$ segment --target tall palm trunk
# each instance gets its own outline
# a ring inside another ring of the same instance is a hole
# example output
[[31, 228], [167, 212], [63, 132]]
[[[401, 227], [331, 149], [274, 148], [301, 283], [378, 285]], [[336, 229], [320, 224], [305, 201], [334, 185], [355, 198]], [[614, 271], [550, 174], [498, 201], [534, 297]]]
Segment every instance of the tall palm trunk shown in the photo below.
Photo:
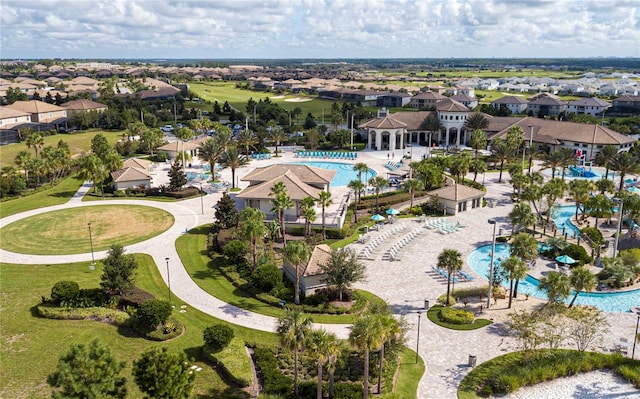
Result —
[[510, 279], [510, 288], [509, 297], [508, 308], [511, 308], [512, 303], [513, 285], [513, 279]]
[[379, 357], [379, 366], [378, 364], [379, 371], [379, 375], [377, 387], [377, 394], [380, 395], [381, 393], [382, 372], [385, 347], [384, 341], [383, 343], [380, 350]]
[[318, 372], [317, 379], [318, 377], [317, 388], [317, 399], [322, 399], [323, 395], [323, 386], [322, 382], [323, 368], [322, 364], [318, 361]]
[[299, 293], [299, 266], [297, 262], [295, 265], [295, 278], [294, 297], [294, 302], [297, 306], [298, 305], [300, 304]]
[[296, 399], [299, 395], [298, 383], [298, 372], [299, 374], [298, 365], [298, 350], [297, 347], [294, 353], [294, 389]]
[[329, 387], [328, 391], [329, 395], [329, 398], [334, 398], [334, 390], [335, 380], [334, 375], [335, 371], [335, 367], [331, 367], [329, 370]]
[[365, 348], [364, 365], [364, 371], [363, 392], [363, 399], [368, 399], [369, 393], [369, 364], [370, 358], [369, 347]]

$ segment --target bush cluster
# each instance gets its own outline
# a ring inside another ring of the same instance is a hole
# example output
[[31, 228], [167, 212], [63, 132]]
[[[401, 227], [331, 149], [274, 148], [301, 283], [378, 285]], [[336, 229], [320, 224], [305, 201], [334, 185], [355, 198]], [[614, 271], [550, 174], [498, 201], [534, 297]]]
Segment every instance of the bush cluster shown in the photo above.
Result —
[[460, 309], [455, 309], [448, 307], [444, 307], [439, 310], [438, 315], [439, 319], [443, 322], [454, 324], [470, 324], [474, 322], [474, 313]]
[[54, 307], [43, 305], [37, 307], [38, 314], [42, 317], [52, 319], [75, 320], [93, 320], [118, 325], [126, 325], [130, 317], [127, 313], [122, 311], [100, 307], [76, 308], [66, 308]]
[[587, 253], [584, 247], [580, 245], [574, 244], [569, 244], [566, 248], [561, 251], [561, 255], [567, 255], [576, 260], [576, 264], [571, 266], [578, 266], [593, 262], [593, 259]]
[[[342, 382], [336, 382], [334, 385], [334, 399], [346, 399], [359, 398], [363, 396], [363, 388], [361, 384], [348, 383]], [[313, 398], [316, 396], [317, 388], [317, 382], [313, 381], [303, 381], [299, 383], [299, 397], [304, 398]], [[323, 397], [328, 396], [328, 382], [323, 382]]]
[[[447, 304], [446, 303], [447, 296], [446, 293], [441, 295], [437, 298], [437, 302], [443, 305]], [[456, 298], [452, 295], [450, 293], [449, 298], [449, 306], [452, 306], [456, 304]]]
[[270, 292], [275, 288], [283, 285], [282, 278], [283, 280], [283, 275], [279, 268], [273, 264], [266, 264], [258, 267], [256, 269], [251, 276], [254, 284], [264, 292]]
[[148, 292], [137, 287], [133, 287], [130, 291], [125, 294], [120, 296], [119, 299], [118, 306], [124, 308], [128, 306], [138, 307], [144, 302], [155, 298], [152, 294]]
[[235, 338], [230, 340], [230, 344], [220, 351], [211, 350], [210, 346], [206, 345], [203, 348], [204, 355], [214, 363], [220, 366], [231, 380], [239, 386], [244, 387], [251, 385], [253, 374], [249, 357], [246, 353], [245, 347], [242, 340]]
[[258, 369], [262, 375], [264, 383], [263, 390], [265, 394], [283, 395], [284, 396], [290, 395], [293, 387], [293, 380], [282, 373], [278, 367], [278, 362], [272, 351], [268, 348], [256, 347], [254, 350], [255, 361]]
[[602, 233], [601, 233], [599, 229], [595, 227], [586, 227], [582, 229], [581, 228], [581, 233], [588, 237], [596, 246], [601, 244], [604, 242]]
[[172, 192], [167, 190], [164, 194], [169, 197], [175, 198], [176, 199], [180, 199], [187, 198], [199, 195], [200, 192], [198, 188], [194, 187], [187, 187], [179, 191]]
[[149, 330], [153, 330], [161, 324], [164, 324], [171, 314], [172, 310], [171, 305], [166, 301], [152, 299], [154, 300], [149, 300], [141, 304], [135, 315], [134, 327], [146, 333]]
[[73, 281], [60, 281], [55, 283], [51, 291], [51, 299], [54, 304], [59, 305], [61, 302], [66, 301], [74, 300], [78, 295], [80, 290], [78, 282]]
[[156, 341], [166, 341], [174, 338], [180, 336], [183, 330], [183, 325], [175, 318], [169, 317], [165, 322], [153, 330], [149, 331], [144, 334], [145, 338]]
[[216, 324], [205, 328], [203, 333], [203, 337], [206, 345], [208, 347], [208, 351], [217, 352], [222, 350], [227, 347], [234, 337], [234, 332], [232, 328], [225, 324]]

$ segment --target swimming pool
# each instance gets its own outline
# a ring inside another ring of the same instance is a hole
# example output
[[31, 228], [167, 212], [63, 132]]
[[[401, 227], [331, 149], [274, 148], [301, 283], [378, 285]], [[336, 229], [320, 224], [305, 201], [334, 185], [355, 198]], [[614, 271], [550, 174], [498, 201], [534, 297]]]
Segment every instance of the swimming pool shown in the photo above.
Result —
[[[572, 238], [576, 238], [580, 233], [580, 229], [571, 222], [571, 218], [575, 217], [576, 208], [575, 204], [568, 206], [564, 206], [556, 207], [556, 211], [552, 211], [552, 217], [555, 223], [558, 228], [558, 232], [562, 234], [566, 232], [568, 237]], [[564, 226], [564, 232], [562, 231]]]
[[[594, 306], [603, 311], [610, 312], [630, 312], [631, 307], [640, 305], [640, 288], [632, 291], [603, 293], [601, 292], [581, 292], [575, 303], [577, 305], [587, 305]], [[488, 280], [490, 259], [491, 245], [486, 245], [476, 249], [468, 256], [467, 261], [472, 270], [484, 278]], [[523, 296], [527, 294], [534, 297], [544, 299], [548, 299], [545, 291], [539, 289], [539, 281], [528, 275], [525, 279], [520, 281], [518, 288], [518, 294]], [[509, 246], [506, 244], [496, 244], [495, 262], [509, 258]], [[569, 303], [575, 294], [573, 290], [565, 303]], [[503, 281], [503, 285], [507, 288], [509, 281]]]
[[[347, 186], [351, 180], [358, 180], [358, 172], [353, 170], [353, 164], [334, 162], [295, 162], [290, 164], [306, 165], [324, 169], [333, 170], [338, 171], [331, 182], [331, 186], [337, 187], [338, 186]], [[370, 167], [368, 173], [362, 175], [362, 181], [366, 183], [370, 179], [378, 174], [372, 169]]]

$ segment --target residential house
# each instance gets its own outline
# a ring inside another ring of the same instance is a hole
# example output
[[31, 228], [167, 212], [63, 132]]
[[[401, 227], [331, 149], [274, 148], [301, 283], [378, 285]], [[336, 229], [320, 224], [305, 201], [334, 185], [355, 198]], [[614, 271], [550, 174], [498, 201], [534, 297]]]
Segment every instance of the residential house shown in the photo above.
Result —
[[416, 95], [411, 98], [409, 105], [410, 108], [425, 109], [435, 109], [436, 104], [441, 101], [447, 98], [447, 97], [437, 92], [433, 91], [428, 91]]
[[[300, 267], [298, 271], [300, 287], [300, 292], [305, 296], [315, 294], [318, 290], [328, 287], [325, 281], [326, 275], [321, 266], [328, 263], [331, 258], [331, 249], [327, 244], [322, 244], [314, 247], [308, 262]], [[291, 264], [285, 257], [283, 264], [283, 272], [295, 285], [296, 266]]]
[[450, 97], [450, 99], [457, 101], [462, 104], [466, 107], [470, 109], [475, 109], [478, 105], [478, 99], [474, 97], [468, 96], [469, 95], [459, 93]]
[[491, 106], [497, 109], [504, 108], [508, 109], [513, 114], [521, 114], [525, 112], [528, 104], [527, 101], [520, 97], [516, 96], [505, 96], [491, 102]]
[[7, 107], [17, 110], [30, 113], [31, 115], [31, 121], [36, 123], [52, 125], [57, 129], [61, 125], [65, 124], [67, 120], [67, 113], [66, 109], [58, 106], [41, 101], [35, 100], [28, 101], [17, 101]]
[[616, 112], [625, 112], [636, 113], [640, 112], [640, 96], [623, 95], [613, 100], [613, 107]]
[[611, 107], [612, 104], [597, 98], [585, 98], [568, 103], [567, 109], [567, 113], [572, 113], [578, 115], [584, 114], [589, 115], [596, 117], [603, 116], [604, 112]]
[[547, 93], [542, 93], [531, 98], [528, 103], [528, 110], [529, 114], [537, 116], [557, 116], [566, 111], [567, 107], [566, 103], [562, 101], [555, 95]]
[[23, 111], [5, 106], [0, 106], [0, 129], [11, 129], [16, 126], [31, 122], [31, 113], [29, 112]]
[[115, 190], [124, 190], [144, 187], [146, 189], [151, 188], [152, 180], [149, 170], [150, 170], [151, 162], [146, 160], [135, 158], [131, 158], [123, 161], [123, 168], [115, 171], [111, 173], [113, 184]]
[[410, 103], [412, 97], [409, 93], [395, 92], [387, 94], [377, 98], [377, 106], [384, 107], [403, 107]]

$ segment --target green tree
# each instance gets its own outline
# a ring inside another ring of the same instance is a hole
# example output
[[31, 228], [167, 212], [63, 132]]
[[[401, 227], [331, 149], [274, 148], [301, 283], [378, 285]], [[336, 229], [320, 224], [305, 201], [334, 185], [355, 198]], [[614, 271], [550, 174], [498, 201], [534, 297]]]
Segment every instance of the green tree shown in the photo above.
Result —
[[318, 203], [321, 208], [322, 226], [322, 230], [323, 240], [326, 240], [326, 235], [325, 214], [326, 208], [332, 205], [333, 202], [331, 198], [331, 193], [323, 190], [319, 194], [318, 199]]
[[239, 146], [245, 150], [245, 155], [250, 155], [250, 148], [258, 144], [259, 141], [256, 135], [252, 131], [248, 130], [242, 130], [235, 138], [238, 146]]
[[512, 303], [512, 299], [514, 296], [514, 282], [526, 277], [528, 269], [526, 264], [519, 258], [514, 256], [511, 256], [505, 260], [501, 263], [501, 267], [505, 270], [510, 281], [510, 288], [509, 297], [508, 308], [511, 308]]
[[364, 316], [358, 317], [352, 326], [349, 336], [349, 341], [352, 346], [364, 351], [364, 356], [363, 363], [364, 367], [363, 386], [363, 398], [367, 399], [369, 395], [369, 379], [370, 357], [370, 351], [379, 349], [384, 341], [384, 330], [380, 318], [375, 315], [365, 314]]
[[98, 133], [92, 138], [91, 143], [91, 150], [94, 155], [98, 157], [101, 161], [105, 162], [109, 154], [115, 151], [113, 147], [109, 144], [106, 138], [102, 133]]
[[478, 130], [482, 131], [482, 129], [486, 129], [489, 125], [489, 121], [485, 118], [483, 114], [479, 112], [475, 112], [468, 117], [466, 121], [465, 126], [467, 130], [478, 131]]
[[281, 228], [281, 236], [283, 240], [283, 244], [286, 245], [285, 226], [285, 219], [284, 214], [286, 209], [290, 209], [295, 205], [289, 196], [286, 187], [282, 181], [277, 182], [271, 187], [269, 195], [275, 197], [271, 200], [272, 206], [271, 212], [276, 214]]
[[345, 147], [346, 145], [350, 143], [351, 134], [349, 130], [344, 129], [340, 129], [331, 133], [330, 139], [331, 141], [334, 145], [335, 146], [339, 148]]
[[530, 206], [526, 203], [516, 203], [513, 208], [509, 215], [512, 225], [512, 235], [521, 228], [525, 228], [536, 223], [536, 216], [533, 212]]
[[353, 166], [353, 170], [357, 172], [358, 174], [358, 180], [363, 181], [362, 177], [365, 176], [365, 180], [368, 175], [369, 171], [369, 168], [367, 164], [363, 162], [358, 162]]
[[[485, 132], [480, 129], [476, 129], [478, 130], [474, 130], [470, 137], [470, 145], [474, 150], [476, 159], [478, 158], [478, 154], [480, 149], [485, 149], [487, 146], [487, 140]], [[466, 121], [469, 122], [469, 119]]]
[[298, 397], [298, 390], [299, 360], [298, 362], [299, 351], [303, 349], [308, 336], [311, 332], [312, 323], [312, 319], [303, 313], [298, 309], [285, 309], [285, 315], [278, 319], [277, 332], [280, 336], [280, 342], [286, 349], [294, 351], [294, 391], [295, 397]]
[[126, 378], [120, 375], [127, 363], [119, 361], [113, 356], [111, 349], [95, 339], [87, 345], [81, 344], [73, 344], [67, 353], [61, 356], [54, 372], [47, 376], [47, 383], [54, 388], [52, 398], [56, 399], [71, 398], [80, 399], [125, 398], [127, 394]]
[[578, 213], [581, 212], [583, 213], [583, 220], [586, 216], [586, 203], [591, 197], [591, 191], [595, 190], [596, 188], [595, 184], [589, 180], [583, 179], [575, 179], [570, 181], [568, 187], [569, 194], [570, 194], [576, 203], [575, 219], [578, 220]]
[[493, 140], [492, 147], [492, 156], [495, 162], [499, 163], [499, 167], [500, 173], [498, 182], [501, 183], [502, 181], [502, 175], [504, 167], [504, 163], [508, 160], [513, 157], [513, 152], [506, 142], [498, 138], [498, 139]]
[[142, 131], [140, 136], [140, 140], [142, 144], [147, 150], [152, 157], [154, 156], [154, 152], [157, 148], [157, 147], [161, 145], [163, 141], [163, 133], [159, 129], [155, 128], [147, 128]]
[[230, 197], [228, 193], [223, 192], [222, 196], [215, 206], [215, 214], [216, 224], [225, 229], [231, 228], [237, 226], [239, 221], [239, 214], [237, 210], [235, 205], [235, 201]]
[[224, 151], [223, 147], [215, 140], [211, 138], [208, 138], [200, 144], [198, 148], [198, 157], [201, 161], [208, 162], [210, 166], [212, 173], [213, 177], [215, 173], [215, 165], [218, 160], [221, 156]]
[[343, 293], [351, 284], [366, 280], [366, 266], [358, 260], [355, 252], [348, 248], [342, 248], [338, 249], [332, 249], [330, 258], [325, 263], [320, 265], [321, 270], [327, 275], [323, 280], [327, 285], [337, 287], [339, 292], [339, 300], [343, 301]]
[[539, 288], [547, 292], [548, 300], [548, 304], [561, 303], [569, 297], [571, 288], [568, 276], [554, 271], [553, 270], [539, 280]]
[[404, 190], [405, 190], [410, 193], [410, 208], [408, 209], [413, 209], [413, 205], [414, 201], [415, 193], [418, 190], [422, 187], [422, 183], [419, 180], [415, 179], [408, 179], [404, 181], [402, 186]]
[[400, 322], [394, 318], [388, 308], [384, 306], [384, 310], [374, 313], [379, 318], [382, 331], [382, 343], [380, 348], [378, 370], [378, 380], [377, 393], [382, 393], [381, 387], [383, 372], [383, 363], [385, 356], [385, 345], [393, 341], [404, 342], [404, 329]]
[[35, 158], [38, 158], [39, 154], [39, 150], [44, 146], [44, 138], [40, 133], [36, 132], [29, 133], [26, 137], [25, 143], [29, 149], [34, 148]]
[[624, 179], [626, 175], [636, 173], [640, 168], [640, 160], [636, 157], [630, 153], [625, 151], [617, 154], [613, 160], [611, 160], [610, 164], [610, 168], [618, 172], [620, 177], [620, 181], [618, 190], [622, 191], [624, 187]]
[[555, 179], [555, 174], [557, 169], [562, 166], [565, 161], [564, 155], [561, 151], [557, 150], [549, 153], [545, 153], [543, 156], [543, 163], [542, 168], [550, 168], [552, 171], [552, 179]]
[[268, 133], [267, 137], [275, 146], [275, 157], [278, 157], [278, 148], [283, 142], [287, 141], [288, 137], [282, 128], [276, 127], [272, 127]]
[[478, 174], [487, 172], [487, 167], [486, 162], [482, 159], [474, 158], [469, 164], [469, 171], [473, 173], [474, 175], [474, 182], [476, 181]]
[[348, 183], [347, 187], [354, 191], [355, 198], [355, 202], [356, 200], [354, 212], [355, 221], [357, 224], [358, 218], [358, 209], [360, 201], [362, 191], [365, 187], [361, 180], [352, 180]]
[[[517, 257], [527, 264], [529, 264], [537, 259], [538, 253], [538, 243], [532, 235], [523, 232], [515, 235], [513, 238], [510, 248], [510, 255]], [[519, 279], [516, 279], [513, 293], [513, 297], [517, 298]]]
[[597, 280], [596, 276], [583, 266], [579, 266], [572, 269], [569, 277], [569, 281], [571, 285], [575, 291], [575, 294], [569, 305], [570, 309], [572, 307], [580, 292], [583, 291], [589, 292], [594, 290], [597, 284]]
[[252, 266], [251, 273], [255, 270], [257, 266], [258, 253], [259, 249], [259, 244], [263, 244], [263, 239], [266, 232], [266, 228], [264, 223], [265, 215], [261, 210], [255, 208], [245, 207], [240, 213], [239, 217], [240, 225], [238, 231], [239, 236], [250, 242], [252, 255]]
[[376, 203], [376, 213], [380, 212], [379, 211], [379, 196], [381, 191], [384, 187], [388, 186], [388, 181], [382, 177], [380, 176], [375, 176], [369, 180], [369, 185], [370, 185], [375, 189]]
[[564, 195], [565, 189], [565, 183], [560, 179], [554, 178], [547, 182], [542, 188], [542, 192], [545, 198], [547, 211], [546, 221], [547, 225], [549, 223], [552, 211], [556, 204], [559, 199]]
[[166, 301], [155, 299], [147, 300], [140, 305], [137, 310], [134, 317], [134, 325], [138, 328], [144, 331], [152, 331], [156, 329], [161, 325], [165, 323], [172, 313], [172, 308], [170, 303]]
[[170, 191], [178, 191], [182, 190], [182, 188], [187, 182], [187, 178], [182, 168], [180, 161], [176, 159], [176, 161], [172, 164], [170, 169], [168, 173], [170, 179], [169, 183], [169, 187]]
[[462, 256], [460, 252], [454, 249], [444, 249], [438, 256], [438, 260], [437, 264], [438, 268], [445, 269], [447, 270], [447, 291], [446, 306], [449, 306], [450, 288], [452, 278], [453, 274], [461, 270], [463, 265]]
[[92, 154], [84, 154], [77, 160], [78, 170], [78, 175], [81, 179], [86, 180], [92, 180], [94, 188], [94, 193], [97, 192], [97, 182], [102, 181], [106, 178], [107, 174], [106, 169], [103, 163], [96, 155]]
[[295, 271], [294, 294], [294, 301], [296, 305], [300, 305], [300, 268], [308, 263], [312, 250], [306, 242], [302, 241], [292, 241], [287, 243], [284, 249], [284, 256], [294, 267]]
[[232, 188], [235, 188], [235, 173], [238, 168], [245, 166], [248, 162], [247, 157], [239, 153], [236, 147], [229, 147], [226, 151], [222, 153], [221, 160], [222, 165], [231, 169], [232, 175]]
[[[182, 164], [184, 168], [186, 162], [184, 148], [184, 142], [193, 138], [195, 134], [193, 130], [187, 127], [183, 127], [175, 130], [174, 135], [180, 140], [176, 142], [176, 154], [178, 154], [178, 143], [181, 142], [183, 150], [182, 153]], [[213, 173], [213, 168], [212, 171]]]
[[601, 194], [605, 194], [605, 192], [614, 193], [615, 191], [615, 185], [613, 181], [608, 179], [603, 178], [595, 182], [595, 184], [598, 190], [599, 190]]
[[338, 354], [340, 349], [336, 334], [330, 333], [323, 329], [319, 329], [317, 330], [311, 330], [306, 339], [305, 348], [311, 358], [314, 359], [317, 367], [317, 390], [316, 399], [323, 399], [323, 370], [325, 365], [329, 361], [330, 357]]
[[23, 169], [25, 177], [25, 181], [28, 185], [29, 177], [29, 172], [28, 168], [29, 162], [31, 158], [30, 153], [24, 150], [17, 152], [14, 162], [17, 166]]
[[143, 352], [138, 360], [134, 361], [132, 373], [136, 383], [142, 392], [151, 398], [158, 399], [186, 399], [190, 398], [194, 385], [195, 375], [191, 369], [190, 361], [187, 357], [184, 352], [170, 352], [167, 347], [156, 347]]
[[315, 201], [311, 196], [307, 196], [302, 199], [300, 205], [301, 213], [305, 221], [305, 237], [309, 237], [311, 233], [311, 225], [316, 219]]
[[100, 285], [105, 292], [111, 295], [120, 295], [128, 293], [135, 286], [135, 272], [138, 266], [135, 258], [131, 255], [125, 255], [125, 251], [121, 244], [113, 244], [107, 254], [107, 257], [102, 262], [104, 267]]
[[615, 158], [618, 152], [618, 150], [615, 146], [611, 145], [604, 145], [596, 155], [595, 162], [597, 165], [604, 166], [606, 170], [605, 171], [605, 175], [604, 179], [608, 181], [608, 173], [612, 162]]
[[470, 155], [466, 153], [462, 153], [462, 154], [455, 156], [450, 164], [450, 173], [455, 177], [457, 182], [460, 183], [464, 177], [469, 171], [470, 163], [472, 159]]

